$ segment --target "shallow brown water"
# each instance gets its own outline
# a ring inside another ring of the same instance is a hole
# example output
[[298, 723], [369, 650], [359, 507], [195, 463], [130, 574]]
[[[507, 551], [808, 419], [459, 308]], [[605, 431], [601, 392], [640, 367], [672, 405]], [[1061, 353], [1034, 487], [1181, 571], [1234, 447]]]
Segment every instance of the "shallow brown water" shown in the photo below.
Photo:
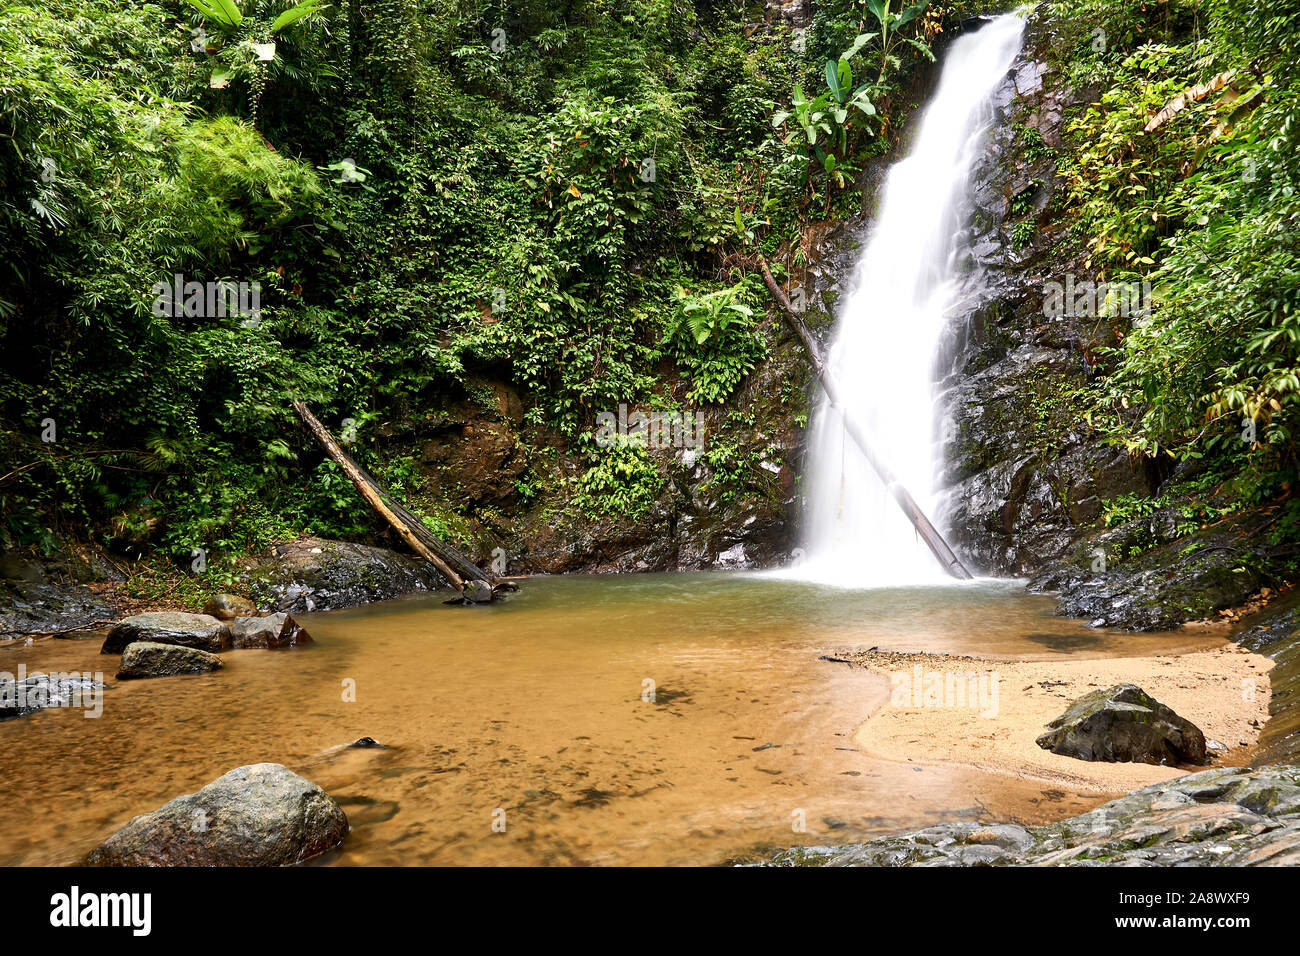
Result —
[[[0, 670], [103, 671], [110, 685], [97, 720], [74, 710], [50, 710], [0, 725], [0, 864], [71, 864], [126, 821], [245, 763], [279, 761], [320, 784], [343, 804], [353, 827], [343, 849], [323, 862], [339, 864], [708, 864], [793, 844], [852, 842], [883, 832], [957, 818], [1043, 822], [1093, 807], [1101, 800], [956, 768], [921, 767], [868, 759], [853, 749], [853, 732], [889, 692], [883, 678], [817, 659], [838, 649], [871, 647], [1014, 658], [1104, 657], [1190, 651], [1220, 642], [1210, 635], [1112, 634], [1053, 616], [1051, 599], [1027, 595], [1014, 583], [848, 592], [756, 576], [691, 574], [533, 578], [503, 605], [484, 608], [447, 607], [430, 595], [302, 618], [317, 643], [294, 650], [227, 652], [225, 670], [212, 675], [116, 682], [116, 656], [100, 655], [98, 640], [54, 640], [0, 649]], [[362, 736], [375, 737], [387, 750], [331, 749]], [[346, 681], [355, 682], [355, 701], [344, 700]]]

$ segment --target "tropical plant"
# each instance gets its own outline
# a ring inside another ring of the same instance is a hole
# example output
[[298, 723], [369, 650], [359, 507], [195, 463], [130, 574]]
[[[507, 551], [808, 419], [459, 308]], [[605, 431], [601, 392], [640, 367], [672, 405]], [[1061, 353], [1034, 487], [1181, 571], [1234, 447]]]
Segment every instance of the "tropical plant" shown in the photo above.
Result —
[[879, 70], [876, 83], [884, 85], [889, 71], [900, 67], [900, 59], [897, 54], [899, 45], [904, 44], [911, 46], [921, 55], [932, 61], [935, 57], [929, 46], [922, 40], [915, 37], [903, 36], [901, 29], [921, 15], [929, 4], [929, 0], [922, 0], [895, 13], [891, 11], [892, 0], [864, 0], [864, 6], [875, 18], [880, 28], [878, 33], [860, 35], [854, 42], [854, 50], [879, 36]]
[[287, 62], [274, 37], [290, 26], [321, 12], [329, 5], [325, 0], [305, 0], [279, 13], [271, 20], [268, 14], [247, 15], [231, 0], [187, 0], [220, 35], [219, 39], [210, 38], [200, 28], [192, 45], [194, 52], [212, 55], [215, 59], [207, 81], [212, 89], [226, 89], [236, 79], [247, 80], [250, 112], [256, 124], [263, 94], [272, 76], [282, 74], [314, 82], [322, 77], [336, 75], [333, 71], [318, 65], [307, 71]]
[[[218, 28], [228, 32], [238, 30], [245, 18], [239, 7], [231, 0], [185, 0]], [[325, 0], [301, 0], [303, 1], [279, 14], [270, 25], [269, 32], [276, 33], [288, 26], [328, 6]]]
[[[850, 45], [838, 58], [826, 61], [824, 71], [827, 91], [810, 100], [801, 85], [795, 84], [791, 99], [791, 110], [777, 111], [771, 123], [778, 129], [793, 118], [791, 137], [797, 133], [806, 141], [806, 148], [816, 156], [828, 178], [841, 187], [845, 185], [847, 175], [857, 171], [847, 164], [851, 153], [851, 132], [860, 129], [871, 135], [875, 135], [867, 120], [880, 120], [874, 99], [889, 94], [888, 72], [900, 64], [897, 49], [900, 43], [910, 45], [931, 60], [935, 59], [929, 46], [918, 38], [902, 36], [899, 31], [923, 13], [930, 0], [922, 0], [897, 14], [890, 12], [890, 0], [866, 0], [865, 6], [877, 19], [880, 31], [858, 34]], [[874, 42], [878, 41], [879, 69], [876, 80], [855, 85], [852, 60]]]

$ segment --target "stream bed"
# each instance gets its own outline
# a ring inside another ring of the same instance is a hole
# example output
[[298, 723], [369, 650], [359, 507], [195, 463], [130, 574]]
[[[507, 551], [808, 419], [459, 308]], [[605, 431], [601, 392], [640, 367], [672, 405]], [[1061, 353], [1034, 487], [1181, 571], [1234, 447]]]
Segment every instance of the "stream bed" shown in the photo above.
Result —
[[[790, 845], [855, 842], [887, 832], [955, 819], [1051, 821], [1090, 809], [1105, 798], [957, 767], [930, 767], [867, 758], [854, 747], [855, 730], [890, 694], [886, 678], [819, 658], [846, 649], [921, 651], [995, 659], [1046, 660], [1179, 653], [1215, 646], [1224, 639], [1198, 632], [1132, 634], [1095, 630], [1053, 614], [1054, 602], [1009, 581], [853, 591], [750, 573], [534, 577], [500, 605], [445, 607], [442, 593], [299, 617], [315, 642], [302, 648], [225, 652], [225, 669], [212, 674], [139, 681], [115, 681], [117, 656], [99, 654], [100, 639], [57, 640], [0, 648], [0, 671], [103, 671], [109, 686], [96, 720], [77, 710], [50, 709], [0, 725], [0, 864], [71, 865], [130, 818], [198, 788], [238, 765], [279, 762], [324, 787], [345, 808], [353, 828], [342, 849], [316, 862], [326, 865], [711, 864], [747, 859]], [[361, 737], [375, 738], [384, 749], [341, 747]]]

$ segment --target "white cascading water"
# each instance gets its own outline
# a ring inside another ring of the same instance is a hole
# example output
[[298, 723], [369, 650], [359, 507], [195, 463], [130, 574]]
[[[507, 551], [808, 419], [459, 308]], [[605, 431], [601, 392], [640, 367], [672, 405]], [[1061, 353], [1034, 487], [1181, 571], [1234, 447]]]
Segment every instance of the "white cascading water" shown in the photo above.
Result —
[[[843, 298], [827, 365], [839, 389], [842, 404], [859, 423], [879, 458], [889, 467], [933, 520], [943, 453], [936, 430], [935, 362], [940, 339], [957, 291], [971, 171], [990, 121], [992, 94], [1011, 66], [1020, 46], [1023, 20], [1011, 15], [999, 17], [953, 43], [945, 57], [938, 89], [926, 108], [911, 153], [888, 171], [880, 209], [858, 263], [851, 291]], [[790, 575], [853, 588], [951, 581], [843, 428], [841, 414], [822, 397], [814, 416], [806, 491], [808, 507], [803, 558]]]

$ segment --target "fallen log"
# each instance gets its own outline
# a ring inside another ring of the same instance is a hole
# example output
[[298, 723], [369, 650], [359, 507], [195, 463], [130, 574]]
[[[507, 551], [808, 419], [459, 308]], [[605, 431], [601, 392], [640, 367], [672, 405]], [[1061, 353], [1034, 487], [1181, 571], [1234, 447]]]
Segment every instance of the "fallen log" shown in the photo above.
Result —
[[435, 536], [348, 455], [302, 401], [293, 401], [292, 406], [309, 430], [357, 488], [368, 504], [393, 527], [406, 543], [422, 558], [435, 566], [439, 571], [467, 601], [477, 603], [491, 601], [498, 586], [512, 588], [492, 572], [481, 569], [458, 551]]
[[827, 369], [819, 347], [797, 314], [786, 295], [774, 279], [765, 258], [759, 255], [759, 262], [765, 282], [783, 312], [787, 322], [800, 339], [808, 353], [810, 363], [831, 405], [840, 412], [846, 432], [853, 440], [901, 509], [947, 573], [958, 579], [971, 579], [972, 575], [907, 491], [890, 470], [875, 454], [858, 424], [849, 411], [841, 405], [836, 384]]

